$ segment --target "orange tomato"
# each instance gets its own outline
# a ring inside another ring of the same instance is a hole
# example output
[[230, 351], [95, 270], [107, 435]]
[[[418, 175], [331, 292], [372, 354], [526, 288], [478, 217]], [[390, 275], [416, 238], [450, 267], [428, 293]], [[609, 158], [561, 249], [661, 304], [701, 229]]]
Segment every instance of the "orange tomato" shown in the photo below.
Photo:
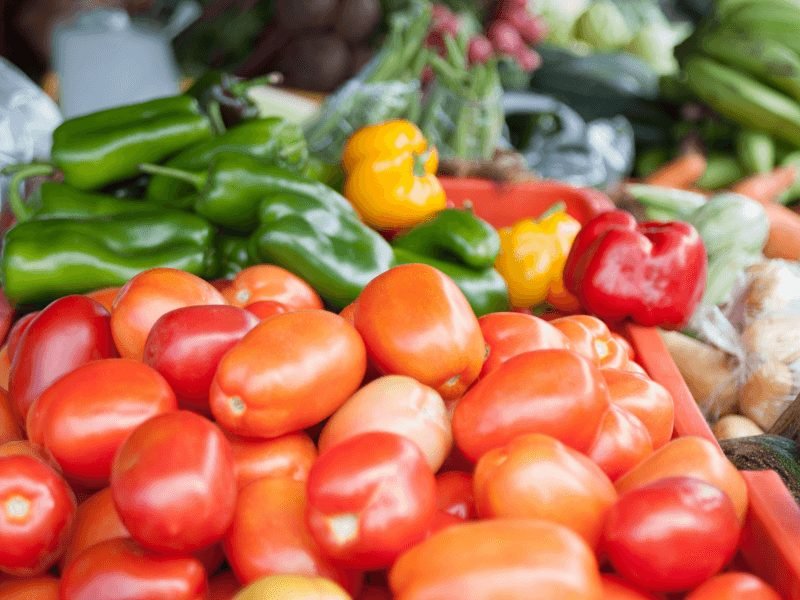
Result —
[[603, 600], [657, 600], [656, 597], [649, 593], [638, 589], [621, 578], [615, 575], [605, 574], [601, 575], [603, 594]]
[[312, 465], [317, 458], [317, 449], [307, 434], [300, 432], [265, 440], [238, 437], [233, 435], [228, 436], [233, 452], [235, 471], [238, 489], [241, 489], [251, 482], [264, 477], [288, 477], [296, 481], [305, 482]]
[[106, 308], [110, 313], [112, 309], [113, 303], [121, 288], [122, 287], [109, 287], [96, 290], [92, 292], [85, 294], [88, 297], [96, 301]]
[[739, 522], [742, 523], [746, 514], [748, 502], [747, 488], [744, 478], [716, 445], [705, 439], [693, 435], [674, 439], [656, 451], [633, 469], [615, 482], [618, 494], [641, 487], [655, 481], [670, 477], [688, 477], [700, 479], [717, 487], [727, 494], [733, 503]]
[[549, 436], [534, 434], [517, 437], [504, 447], [491, 450], [482, 456], [475, 467], [474, 478], [475, 501], [479, 515], [485, 518], [499, 517], [541, 519], [558, 523], [577, 533], [593, 548], [598, 544], [606, 514], [616, 500], [617, 495], [612, 483], [599, 467], [583, 455]]
[[0, 445], [10, 441], [23, 439], [23, 435], [18, 423], [17, 417], [5, 389], [0, 388]]
[[87, 499], [78, 506], [71, 537], [68, 542], [65, 553], [60, 563], [61, 571], [70, 563], [85, 549], [99, 542], [119, 537], [130, 537], [129, 532], [122, 522], [114, 505], [110, 488], [105, 488]]
[[749, 573], [739, 572], [729, 572], [712, 577], [696, 588], [686, 596], [686, 600], [737, 600], [741, 599], [754, 600], [780, 600], [780, 596], [774, 589], [759, 578]]
[[4, 345], [0, 350], [0, 388], [7, 390], [9, 386], [9, 380], [11, 363], [8, 350], [8, 345]]
[[669, 392], [661, 385], [645, 376], [630, 372], [616, 369], [602, 369], [602, 376], [608, 386], [609, 394], [612, 404], [627, 411], [638, 419], [649, 431], [653, 448], [659, 448], [668, 442], [672, 437], [674, 422], [674, 402]]
[[437, 390], [445, 400], [460, 396], [479, 375], [485, 354], [485, 345], [477, 319], [462, 292], [450, 278], [433, 267], [420, 264], [408, 264], [393, 268], [372, 280], [363, 290], [356, 303], [354, 319], [355, 326], [364, 339], [370, 359], [382, 373], [408, 375]]
[[350, 600], [351, 596], [337, 584], [326, 578], [280, 574], [266, 577], [254, 582], [242, 590], [235, 596], [233, 600], [261, 600], [265, 599], [276, 600]]
[[13, 440], [0, 445], [0, 457], [21, 455], [33, 457], [43, 462], [61, 474], [61, 468], [49, 452], [41, 446], [33, 444], [27, 440]]
[[359, 387], [366, 371], [366, 355], [364, 345], [356, 330], [338, 315], [320, 310], [309, 310], [277, 315], [259, 324], [223, 357], [219, 365], [210, 390], [210, 407], [217, 421], [229, 432], [248, 437], [272, 438], [312, 426], [334, 413]]
[[234, 306], [244, 307], [259, 301], [275, 301], [286, 306], [289, 310], [322, 309], [324, 305], [321, 299], [315, 290], [301, 278], [278, 266], [264, 264], [249, 267], [239, 272], [223, 293], [226, 300]]
[[112, 307], [111, 326], [114, 341], [121, 356], [141, 360], [147, 336], [157, 320], [166, 313], [176, 309], [188, 306], [226, 304], [225, 299], [213, 286], [202, 279], [187, 272], [169, 268], [155, 268], [143, 272], [135, 276], [125, 284], [118, 294]]
[[275, 315], [290, 312], [290, 309], [283, 304], [275, 301], [267, 300], [255, 302], [246, 306], [245, 309], [249, 312], [257, 316], [261, 320], [271, 317]]
[[318, 443], [321, 454], [333, 446], [356, 435], [370, 431], [387, 431], [406, 437], [415, 443], [424, 454], [429, 465], [434, 472], [442, 465], [452, 446], [452, 433], [446, 407], [440, 395], [434, 390], [409, 377], [395, 375], [382, 377], [371, 382], [352, 395], [329, 419], [321, 432]]
[[598, 366], [620, 368], [626, 364], [628, 357], [626, 348], [616, 341], [605, 323], [598, 318], [587, 315], [571, 315], [553, 320], [551, 324], [562, 332], [569, 340], [573, 350], [594, 361]]
[[591, 550], [579, 536], [562, 526], [549, 522], [531, 519], [493, 519], [485, 521], [474, 521], [445, 528], [403, 554], [390, 570], [390, 586], [397, 600], [469, 599], [474, 600], [528, 600], [532, 597], [566, 600], [602, 600], [601, 584], [596, 560]]
[[339, 315], [346, 320], [352, 325], [355, 326], [355, 314], [356, 302], [350, 304], [345, 307], [340, 311]]
[[35, 577], [5, 580], [0, 583], [0, 600], [59, 600], [59, 579], [49, 576]]
[[653, 452], [653, 446], [649, 431], [639, 419], [623, 408], [612, 404], [601, 420], [596, 439], [586, 453], [589, 458], [602, 469], [611, 480], [615, 480], [635, 466]]

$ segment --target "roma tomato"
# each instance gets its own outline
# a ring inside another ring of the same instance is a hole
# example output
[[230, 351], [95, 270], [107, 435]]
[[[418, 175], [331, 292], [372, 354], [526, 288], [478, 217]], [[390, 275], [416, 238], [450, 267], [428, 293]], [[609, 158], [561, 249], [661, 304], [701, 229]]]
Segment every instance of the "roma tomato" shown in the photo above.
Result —
[[626, 410], [644, 424], [650, 434], [651, 440], [654, 448], [659, 448], [668, 442], [672, 437], [674, 422], [674, 402], [669, 392], [662, 386], [645, 375], [616, 369], [602, 369], [602, 375], [608, 387], [611, 401], [614, 405]]
[[114, 340], [121, 355], [126, 358], [141, 360], [147, 338], [153, 326], [159, 318], [170, 311], [189, 306], [226, 304], [225, 299], [213, 286], [202, 279], [187, 272], [169, 268], [154, 268], [138, 274], [128, 281], [119, 292], [114, 302], [111, 319], [111, 326]]
[[211, 383], [222, 356], [260, 322], [258, 317], [243, 309], [231, 306], [210, 305], [185, 307], [164, 314], [153, 326], [145, 343], [143, 361], [161, 374], [171, 386], [182, 408], [210, 414], [208, 399]]
[[172, 390], [163, 377], [150, 367], [139, 362], [127, 359], [105, 359], [82, 365], [54, 383], [34, 402], [28, 414], [27, 427], [30, 442], [44, 446], [51, 453], [61, 467], [68, 480], [88, 489], [98, 489], [108, 485], [114, 455], [128, 435], [138, 426], [154, 416], [177, 409], [176, 401]]
[[465, 522], [467, 520], [453, 514], [445, 512], [441, 510], [437, 510], [434, 515], [433, 519], [426, 534], [425, 538], [429, 537], [441, 530], [451, 526]]
[[69, 539], [61, 563], [61, 570], [71, 563], [77, 556], [90, 546], [103, 541], [120, 537], [130, 537], [129, 532], [122, 522], [114, 505], [110, 488], [105, 488], [90, 497], [78, 506], [72, 534]]
[[472, 600], [529, 600], [534, 593], [537, 598], [557, 598], [561, 600], [602, 600], [601, 583], [596, 560], [591, 550], [580, 537], [564, 527], [541, 520], [492, 519], [451, 526], [435, 534], [401, 556], [390, 570], [390, 586], [397, 600], [424, 600], [438, 598], [468, 598]]
[[231, 570], [225, 570], [210, 578], [208, 586], [209, 587], [208, 600], [233, 600], [235, 596], [242, 588], [242, 586]]
[[661, 479], [672, 477], [692, 477], [708, 482], [725, 492], [733, 502], [740, 523], [744, 523], [748, 502], [747, 488], [743, 476], [728, 460], [718, 447], [708, 440], [693, 436], [687, 436], [672, 440], [658, 450], [614, 483], [620, 494]]
[[324, 552], [345, 566], [360, 569], [375, 569], [389, 566], [397, 556], [424, 537], [436, 511], [436, 486], [434, 476], [422, 453], [413, 442], [396, 434], [381, 432], [369, 432], [348, 439], [320, 456], [309, 474], [307, 518], [312, 534]]
[[642, 591], [618, 576], [607, 574], [601, 574], [603, 593], [603, 600], [657, 600], [657, 598], [650, 593]]
[[458, 471], [449, 471], [436, 475], [437, 501], [437, 509], [465, 520], [470, 520], [477, 517], [473, 488], [473, 478], [469, 473]]
[[273, 265], [262, 264], [245, 268], [236, 275], [231, 284], [224, 292], [224, 296], [229, 303], [235, 306], [244, 307], [259, 301], [273, 301], [281, 304], [291, 311], [314, 309], [322, 309], [324, 305], [320, 297], [314, 289], [302, 279], [283, 268]]
[[96, 301], [106, 308], [110, 312], [113, 306], [113, 303], [121, 288], [122, 287], [109, 287], [96, 290], [84, 295]]
[[364, 386], [345, 402], [328, 420], [321, 433], [318, 444], [321, 453], [349, 438], [370, 431], [385, 431], [404, 436], [416, 443], [425, 456], [432, 471], [437, 471], [444, 461], [452, 446], [452, 436], [449, 417], [443, 400], [435, 390], [409, 377], [396, 375], [381, 377]]
[[91, 361], [116, 356], [116, 351], [111, 333], [109, 315], [105, 308], [93, 300], [82, 296], [66, 296], [51, 303], [28, 325], [13, 356], [10, 372], [9, 393], [23, 424], [31, 405], [45, 389], [62, 376]]
[[98, 543], [88, 548], [73, 560], [64, 571], [61, 581], [61, 598], [72, 600], [179, 600], [205, 600], [207, 592], [206, 576], [202, 564], [197, 559], [188, 557], [171, 557], [150, 553], [142, 549], [131, 539], [117, 538]]
[[759, 578], [749, 573], [739, 572], [729, 572], [712, 577], [700, 585], [686, 596], [686, 600], [737, 600], [741, 599], [754, 600], [780, 600], [780, 596], [774, 589]]
[[433, 267], [420, 264], [409, 264], [395, 267], [373, 279], [364, 289], [356, 302], [354, 318], [355, 326], [363, 337], [371, 360], [382, 373], [407, 375], [437, 390], [445, 400], [461, 396], [477, 377], [480, 372], [486, 350], [478, 321], [464, 295], [451, 279]]
[[319, 548], [311, 535], [305, 519], [306, 503], [305, 484], [286, 477], [268, 477], [253, 482], [240, 491], [232, 524], [225, 536], [223, 545], [227, 559], [240, 582], [249, 583], [267, 575], [286, 574], [326, 577], [352, 586], [355, 578], [332, 564]]
[[134, 430], [119, 449], [112, 468], [111, 487], [115, 505], [123, 522], [133, 537], [145, 548], [164, 553], [192, 553], [221, 540], [233, 517], [236, 495], [233, 455], [228, 441], [216, 425], [191, 411], [177, 411], [154, 417]]
[[635, 584], [649, 590], [661, 592], [678, 592], [693, 588], [718, 572], [733, 558], [739, 541], [740, 528], [732, 502], [721, 490], [701, 480], [687, 477], [662, 479], [623, 494], [609, 512], [603, 532], [603, 549], [617, 572]]
[[14, 310], [1, 288], [0, 291], [0, 342], [4, 341], [11, 326], [14, 314]]
[[34, 311], [23, 316], [17, 320], [11, 328], [6, 339], [6, 344], [8, 351], [9, 360], [13, 360], [15, 354], [22, 336], [30, 325], [33, 320], [38, 316], [41, 311]]
[[43, 573], [57, 561], [64, 550], [72, 528], [76, 510], [76, 500], [66, 482], [52, 469], [41, 461], [29, 456], [18, 456], [0, 457], [0, 571], [19, 576], [29, 576]]
[[478, 319], [482, 334], [488, 348], [488, 356], [483, 365], [481, 372], [482, 377], [495, 370], [508, 359], [528, 351], [554, 349], [569, 349], [569, 341], [565, 335], [546, 321], [535, 316], [512, 312], [502, 312], [485, 315]]
[[653, 446], [649, 431], [639, 419], [621, 407], [612, 404], [601, 420], [596, 439], [586, 453], [589, 458], [602, 469], [611, 480], [616, 480], [638, 464], [653, 452]]
[[13, 579], [0, 582], [0, 599], [5, 600], [59, 600], [59, 580], [51, 576], [42, 576], [20, 579]]
[[41, 446], [32, 444], [27, 440], [13, 440], [0, 445], [0, 457], [9, 456], [28, 456], [36, 459], [46, 464], [60, 474], [62, 473], [60, 467], [52, 456], [46, 449]]
[[287, 477], [299, 482], [306, 482], [309, 472], [317, 456], [317, 448], [306, 433], [299, 432], [275, 438], [264, 440], [228, 435], [233, 453], [237, 485], [240, 490], [253, 481], [266, 477]]
[[592, 548], [596, 546], [602, 530], [604, 518], [617, 497], [613, 484], [597, 465], [581, 454], [550, 437], [538, 434], [516, 437], [505, 447], [492, 450], [483, 455], [476, 466], [474, 476], [475, 501], [479, 515], [486, 518], [500, 517], [542, 519], [563, 525], [580, 535]]
[[356, 306], [355, 302], [348, 305], [340, 311], [339, 315], [347, 321], [352, 325], [355, 326], [355, 310]]
[[260, 301], [247, 305], [245, 309], [257, 317], [262, 320], [278, 314], [284, 314], [290, 311], [285, 305], [275, 301], [266, 300], [264, 301]]
[[520, 434], [541, 433], [551, 436], [580, 451], [588, 449], [594, 440], [602, 417], [609, 405], [608, 391], [598, 368], [587, 359], [574, 352], [566, 350], [541, 350], [522, 354], [510, 359], [471, 388], [457, 404], [453, 415], [452, 426], [456, 444], [467, 457], [474, 461], [487, 451], [504, 445]]
[[24, 437], [18, 423], [17, 419], [7, 393], [4, 389], [0, 388], [0, 445], [10, 441], [19, 440]]
[[332, 414], [358, 389], [366, 369], [366, 356], [363, 342], [354, 328], [338, 315], [319, 310], [280, 314], [259, 324], [222, 358], [211, 386], [210, 399], [211, 409], [218, 423], [231, 433], [248, 437], [271, 438], [300, 430], [318, 423]]
[[8, 352], [8, 346], [6, 345], [0, 348], [0, 388], [7, 390], [9, 386], [10, 368], [11, 363]]
[[608, 341], [612, 339], [612, 335], [605, 323], [595, 317], [587, 315], [570, 315], [552, 320], [551, 324], [565, 335], [569, 341], [571, 349], [592, 361], [599, 366], [609, 353], [607, 346]]
[[325, 578], [293, 575], [289, 574], [278, 574], [263, 578], [254, 582], [242, 590], [235, 596], [234, 600], [350, 600], [350, 595], [335, 583]]

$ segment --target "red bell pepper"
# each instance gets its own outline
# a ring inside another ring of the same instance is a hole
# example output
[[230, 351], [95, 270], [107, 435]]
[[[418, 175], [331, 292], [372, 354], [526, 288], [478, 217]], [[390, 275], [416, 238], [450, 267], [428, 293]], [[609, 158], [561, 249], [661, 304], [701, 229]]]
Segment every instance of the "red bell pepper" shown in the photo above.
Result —
[[599, 215], [586, 224], [575, 239], [565, 266], [564, 279], [567, 289], [576, 296], [587, 311], [609, 321], [619, 321], [629, 318], [642, 325], [680, 328], [687, 323], [702, 297], [705, 288], [707, 268], [707, 258], [704, 246], [698, 232], [689, 224], [682, 222], [647, 222], [638, 224], [632, 215], [624, 211], [615, 210]]

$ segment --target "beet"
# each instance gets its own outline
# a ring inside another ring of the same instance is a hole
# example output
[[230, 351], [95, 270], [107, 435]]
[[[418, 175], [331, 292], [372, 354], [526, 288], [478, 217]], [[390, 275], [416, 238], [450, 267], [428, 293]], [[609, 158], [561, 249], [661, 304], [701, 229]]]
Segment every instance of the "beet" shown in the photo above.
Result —
[[382, 13], [380, 0], [341, 0], [336, 21], [336, 30], [337, 34], [352, 45], [366, 40], [375, 30], [381, 21]]
[[284, 74], [286, 83], [291, 86], [307, 90], [326, 92], [331, 91], [344, 81], [349, 73], [351, 57], [347, 44], [339, 37], [331, 33], [318, 33], [310, 32], [293, 39], [283, 50], [278, 67]]
[[339, 10], [339, 0], [277, 0], [275, 9], [277, 21], [282, 28], [289, 31], [298, 31], [331, 27], [336, 21], [337, 14]]

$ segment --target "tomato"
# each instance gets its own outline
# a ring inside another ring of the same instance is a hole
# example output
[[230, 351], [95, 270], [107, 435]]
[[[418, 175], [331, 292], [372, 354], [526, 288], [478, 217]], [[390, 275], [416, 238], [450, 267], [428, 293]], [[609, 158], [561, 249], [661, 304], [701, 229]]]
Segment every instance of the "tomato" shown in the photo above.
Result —
[[407, 375], [437, 390], [445, 400], [461, 396], [477, 377], [480, 372], [486, 349], [477, 319], [462, 292], [451, 279], [433, 267], [420, 264], [409, 264], [395, 267], [373, 279], [363, 290], [356, 303], [354, 318], [355, 326], [363, 337], [371, 360], [381, 373]]
[[327, 577], [352, 586], [354, 582], [352, 575], [334, 566], [318, 547], [311, 534], [305, 520], [306, 502], [305, 484], [286, 477], [269, 477], [252, 482], [240, 491], [232, 524], [225, 536], [223, 545], [227, 559], [240, 582], [249, 583], [267, 575], [286, 574]]
[[451, 526], [465, 522], [467, 520], [457, 516], [440, 510], [436, 510], [432, 521], [426, 533], [425, 538], [429, 537], [441, 530]]
[[20, 340], [33, 320], [38, 316], [41, 311], [34, 311], [23, 316], [14, 323], [10, 330], [6, 339], [6, 344], [8, 351], [9, 360], [13, 360], [13, 358], [19, 345]]
[[211, 386], [210, 405], [213, 414], [222, 427], [234, 434], [251, 437], [276, 437], [311, 426], [328, 417], [358, 389], [366, 370], [366, 356], [363, 342], [355, 329], [339, 316], [329, 312], [313, 310], [278, 315], [260, 323], [222, 358]]
[[740, 535], [740, 528], [732, 502], [723, 491], [704, 481], [688, 477], [662, 479], [623, 494], [609, 512], [603, 532], [603, 549], [617, 572], [635, 584], [649, 590], [661, 592], [680, 592], [696, 586], [718, 572], [732, 559], [736, 551]]
[[59, 580], [51, 576], [42, 576], [20, 579], [13, 579], [0, 582], [0, 599], [5, 600], [59, 600]]
[[317, 449], [307, 434], [299, 432], [267, 440], [237, 437], [232, 435], [228, 436], [233, 453], [236, 478], [238, 489], [242, 488], [251, 482], [264, 477], [287, 477], [300, 482], [306, 482], [310, 470], [317, 456]]
[[732, 465], [718, 447], [708, 440], [693, 436], [686, 436], [669, 442], [615, 482], [617, 490], [620, 494], [663, 478], [674, 477], [694, 477], [707, 482], [721, 489], [731, 498], [740, 522], [744, 521], [748, 503], [747, 488], [744, 479], [737, 469]]
[[44, 446], [58, 462], [68, 480], [90, 489], [98, 489], [108, 485], [114, 455], [128, 435], [139, 425], [156, 415], [177, 409], [175, 396], [164, 378], [153, 369], [139, 362], [127, 359], [104, 359], [82, 365], [54, 383], [34, 402], [28, 414], [27, 428], [30, 441]]
[[262, 264], [246, 268], [237, 274], [230, 285], [223, 293], [227, 301], [234, 306], [243, 307], [259, 301], [274, 301], [283, 305], [291, 311], [311, 309], [322, 309], [324, 305], [320, 297], [314, 289], [302, 279], [283, 268], [273, 265]]
[[61, 578], [61, 598], [72, 600], [179, 600], [205, 600], [207, 592], [206, 576], [202, 565], [197, 559], [189, 557], [171, 557], [150, 553], [137, 546], [133, 539], [117, 538], [98, 543], [88, 548], [75, 558], [66, 568]]
[[603, 600], [657, 600], [655, 596], [639, 589], [618, 576], [607, 574], [601, 574], [603, 593]]
[[485, 518], [501, 517], [543, 519], [561, 524], [576, 532], [593, 548], [597, 545], [605, 516], [617, 497], [614, 486], [600, 468], [583, 455], [548, 436], [536, 434], [517, 437], [504, 447], [491, 450], [482, 456], [475, 468], [474, 477], [475, 502], [479, 515]]
[[639, 419], [623, 408], [612, 404], [601, 420], [596, 439], [586, 453], [588, 457], [598, 465], [611, 480], [616, 480], [638, 464], [653, 452], [653, 446], [649, 431]]
[[473, 488], [473, 478], [469, 473], [458, 471], [449, 471], [436, 475], [437, 501], [437, 509], [465, 520], [477, 518]]
[[192, 556], [198, 559], [204, 567], [205, 571], [208, 576], [212, 576], [220, 570], [225, 562], [225, 554], [221, 542], [204, 548], [193, 553]]
[[481, 377], [495, 370], [508, 359], [528, 351], [552, 349], [569, 349], [569, 341], [564, 334], [546, 321], [535, 316], [511, 312], [500, 312], [482, 316], [478, 321], [485, 341], [489, 349], [487, 358], [483, 365], [481, 372]]
[[99, 303], [83, 296], [67, 296], [51, 303], [29, 324], [14, 353], [10, 371], [9, 393], [18, 414], [24, 423], [30, 406], [39, 395], [55, 381], [76, 368], [91, 361], [116, 356], [116, 351], [112, 337], [108, 312]]
[[352, 568], [375, 569], [388, 566], [401, 553], [423, 538], [433, 518], [436, 507], [436, 481], [422, 453], [413, 442], [396, 434], [384, 432], [371, 432], [361, 434], [344, 441], [320, 456], [309, 473], [307, 518], [312, 534], [324, 552], [340, 563]]
[[302, 576], [287, 574], [276, 574], [261, 579], [251, 584], [237, 594], [234, 600], [350, 600], [350, 596], [339, 586], [326, 578]]
[[9, 386], [10, 366], [11, 364], [8, 352], [8, 346], [6, 345], [0, 348], [0, 388], [7, 390]]
[[232, 450], [228, 441], [216, 425], [191, 411], [177, 411], [154, 417], [134, 430], [119, 449], [112, 468], [111, 485], [114, 502], [122, 520], [134, 539], [147, 549], [167, 553], [191, 553], [221, 540], [233, 517], [236, 499], [236, 485]]
[[550, 321], [552, 325], [559, 330], [569, 339], [572, 349], [604, 368], [624, 368], [628, 360], [628, 351], [629, 345], [621, 344], [610, 331], [604, 322], [597, 318], [587, 315], [571, 315]]
[[99, 542], [120, 537], [129, 537], [129, 532], [122, 522], [114, 505], [110, 488], [105, 488], [90, 497], [78, 506], [72, 534], [67, 544], [66, 550], [61, 561], [61, 571], [87, 548]]
[[71, 490], [61, 476], [43, 462], [30, 456], [19, 455], [0, 457], [0, 571], [14, 575], [25, 576], [40, 574], [55, 564], [64, 550], [72, 528], [76, 510], [76, 500]]
[[109, 287], [96, 290], [84, 295], [96, 301], [106, 308], [110, 312], [113, 306], [113, 303], [121, 288], [119, 287]]
[[619, 334], [611, 332], [611, 337], [620, 345], [624, 351], [626, 356], [629, 361], [634, 361], [636, 358], [636, 356], [632, 346], [628, 340], [623, 336]]
[[739, 572], [728, 572], [710, 578], [696, 588], [686, 596], [686, 600], [737, 600], [741, 599], [754, 600], [780, 600], [780, 595], [771, 587], [758, 577], [749, 573]]
[[0, 388], [0, 444], [10, 441], [23, 439], [23, 435], [18, 423], [17, 419], [7, 393], [4, 389]]
[[284, 314], [290, 311], [285, 305], [279, 302], [268, 300], [255, 302], [246, 306], [245, 309], [256, 316], [261, 320], [265, 319], [278, 314]]
[[0, 342], [4, 341], [11, 326], [14, 314], [14, 309], [9, 302], [2, 289], [0, 287]]
[[49, 452], [44, 448], [40, 446], [31, 444], [28, 440], [13, 440], [0, 445], [0, 457], [9, 456], [28, 456], [36, 459], [46, 464], [61, 475], [60, 467]]
[[569, 530], [554, 523], [538, 520], [494, 519], [464, 523], [444, 529], [402, 555], [390, 570], [391, 589], [398, 600], [418, 600], [440, 598], [460, 598], [474, 600], [528, 600], [533, 597], [566, 600], [601, 600], [601, 586], [596, 559], [590, 549], [581, 538]]
[[352, 302], [340, 311], [339, 315], [347, 321], [352, 325], [355, 326], [355, 314], [356, 304]]
[[187, 272], [169, 268], [154, 268], [138, 274], [128, 281], [121, 289], [114, 302], [111, 319], [111, 326], [114, 340], [121, 355], [126, 358], [142, 360], [145, 344], [151, 329], [159, 318], [170, 311], [189, 306], [226, 304], [225, 299], [213, 286], [202, 279]]
[[608, 387], [611, 401], [615, 405], [626, 410], [641, 421], [649, 431], [652, 443], [654, 448], [659, 448], [668, 442], [672, 437], [674, 422], [674, 402], [669, 392], [661, 385], [645, 376], [631, 372], [615, 369], [602, 369], [602, 375]]
[[405, 376], [395, 375], [376, 379], [360, 389], [337, 410], [326, 423], [319, 438], [319, 448], [321, 453], [349, 438], [370, 431], [385, 431], [404, 436], [416, 443], [425, 456], [431, 469], [435, 472], [442, 465], [452, 446], [452, 436], [449, 416], [441, 396], [433, 389]]
[[528, 433], [542, 433], [551, 436], [580, 451], [588, 449], [594, 440], [602, 417], [609, 405], [608, 392], [599, 370], [587, 359], [569, 350], [541, 350], [521, 354], [507, 361], [472, 387], [457, 404], [452, 419], [453, 434], [457, 445], [467, 457], [474, 461], [487, 451], [504, 445], [517, 436]]
[[357, 600], [393, 600], [390, 592], [386, 587], [374, 585], [365, 586], [357, 597]]
[[236, 594], [242, 587], [231, 570], [225, 570], [209, 579], [209, 589], [208, 600], [233, 600]]
[[243, 309], [231, 306], [210, 305], [184, 307], [164, 314], [153, 326], [145, 343], [143, 361], [163, 375], [173, 389], [181, 407], [210, 415], [208, 400], [211, 383], [222, 356], [260, 322], [258, 317]]

